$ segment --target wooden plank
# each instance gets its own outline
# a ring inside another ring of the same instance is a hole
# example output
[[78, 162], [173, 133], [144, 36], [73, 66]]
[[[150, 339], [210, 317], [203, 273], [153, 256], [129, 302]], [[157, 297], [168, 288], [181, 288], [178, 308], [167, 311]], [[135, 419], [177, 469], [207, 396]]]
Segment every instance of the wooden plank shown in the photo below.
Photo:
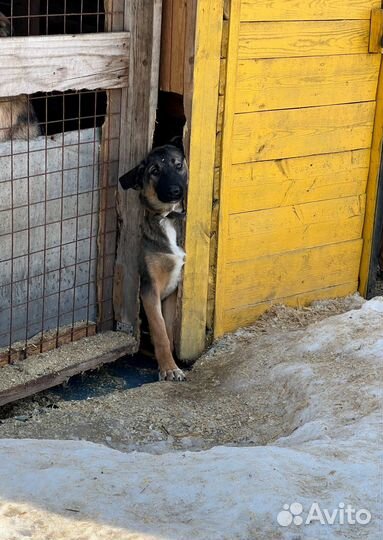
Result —
[[225, 258], [226, 256], [225, 241], [228, 234], [228, 222], [227, 217], [230, 198], [229, 180], [232, 176], [232, 149], [233, 125], [235, 106], [235, 89], [237, 73], [238, 51], [238, 42], [240, 26], [240, 14], [241, 0], [231, 0], [228, 27], [227, 56], [225, 76], [225, 97], [223, 117], [223, 125], [221, 150], [220, 159], [216, 166], [221, 168], [219, 201], [220, 200], [218, 223], [219, 236], [218, 237], [216, 278], [214, 316], [214, 337], [222, 336], [224, 320], [223, 316], [224, 308], [224, 298], [225, 288], [223, 284], [223, 276], [225, 272], [226, 262]]
[[220, 66], [220, 70], [219, 89], [219, 95], [224, 97], [225, 93], [226, 73], [226, 59], [221, 59]]
[[380, 58], [375, 55], [360, 54], [323, 57], [303, 57], [283, 59], [256, 59], [239, 61], [236, 91], [236, 101], [235, 108], [236, 112], [247, 112], [337, 104], [374, 100], [376, 95]]
[[230, 180], [230, 201], [228, 210], [230, 214], [270, 208], [286, 206], [362, 194], [366, 187], [369, 165], [370, 154], [369, 149], [339, 153], [252, 163], [235, 165]]
[[127, 85], [128, 77], [130, 36], [128, 32], [91, 34], [48, 36], [18, 37], [2, 39], [0, 51], [0, 62], [2, 66], [2, 80], [0, 90], [0, 95], [4, 97], [22, 94], [32, 94], [40, 91], [49, 92], [54, 90], [58, 91], [106, 88], [119, 88]]
[[226, 261], [231, 262], [249, 260], [268, 255], [332, 244], [361, 238], [364, 219], [365, 203], [365, 195], [353, 197], [347, 197], [324, 201], [244, 213], [230, 216], [229, 221], [229, 237], [226, 241], [227, 250]]
[[371, 144], [375, 107], [375, 102], [352, 104], [263, 112], [235, 115], [232, 145], [233, 163], [238, 163], [294, 157], [325, 153], [341, 152], [354, 149], [369, 148]]
[[[191, 136], [191, 130], [193, 109], [194, 89], [195, 61], [195, 45], [197, 26], [197, 6], [198, 0], [188, 0], [186, 3], [186, 8], [185, 49], [183, 75], [184, 79], [183, 98], [183, 104], [185, 120], [183, 132], [183, 142], [187, 160], [189, 163]], [[181, 352], [181, 340], [183, 304], [182, 300], [183, 292], [183, 280], [181, 280], [178, 289], [177, 296], [176, 317], [174, 327], [174, 338], [176, 355], [180, 358]], [[186, 220], [178, 224], [178, 229], [177, 233], [184, 243]], [[188, 360], [184, 355], [183, 360]]]
[[360, 270], [360, 282], [359, 291], [364, 297], [367, 293], [368, 284], [371, 272], [375, 272], [375, 269], [371, 268], [373, 238], [376, 215], [377, 198], [379, 183], [379, 172], [382, 155], [383, 127], [383, 63], [382, 61], [380, 72], [374, 123], [374, 128], [371, 152], [371, 157], [367, 189], [366, 214], [363, 232], [363, 238], [364, 242]]
[[261, 1], [251, 0], [242, 0], [241, 9], [241, 21], [266, 21], [309, 20], [353, 19], [362, 19], [369, 20], [371, 9], [380, 7], [380, 0], [317, 0], [313, 1], [301, 0], [265, 0]]
[[[189, 162], [190, 166], [188, 196], [188, 214], [185, 243], [187, 258], [184, 272], [183, 289], [183, 304], [181, 324], [180, 357], [189, 359], [198, 356], [203, 350], [205, 346], [207, 293], [208, 289], [210, 233], [214, 171], [215, 145], [210, 142], [215, 140], [220, 66], [220, 56], [223, 16], [223, 0], [212, 2], [208, 0], [200, 0], [197, 5], [197, 31], [195, 45], [194, 81], [192, 105]], [[210, 141], [201, 145], [202, 140]]]
[[[117, 229], [117, 216], [115, 208], [109, 202], [114, 193], [118, 182], [119, 168], [120, 126], [121, 98], [121, 89], [107, 90], [107, 108], [105, 121], [102, 127], [102, 133], [100, 149], [100, 177], [99, 181], [100, 193], [99, 220], [97, 234], [97, 326], [99, 331], [111, 330], [114, 324], [113, 315], [113, 303], [108, 292], [110, 278], [114, 271], [115, 249], [116, 244], [115, 235], [108, 234], [108, 223], [115, 223]], [[123, 30], [123, 0], [105, 0], [104, 4], [105, 12], [105, 32], [114, 32]]]
[[224, 280], [225, 289], [224, 308], [228, 309], [290, 296], [333, 286], [344, 283], [357, 281], [360, 256], [362, 247], [362, 239], [347, 242], [294, 251], [261, 257], [251, 261], [244, 261], [227, 264]]
[[368, 53], [370, 21], [364, 20], [355, 21], [330, 21], [280, 22], [269, 22], [241, 23], [238, 54], [240, 59], [263, 58], [296, 57]]
[[357, 281], [353, 281], [348, 283], [344, 283], [330, 287], [323, 288], [299, 294], [281, 298], [277, 298], [267, 302], [263, 302], [232, 309], [226, 310], [224, 314], [223, 332], [230, 332], [234, 331], [240, 327], [251, 325], [259, 317], [273, 305], [277, 304], [281, 304], [297, 308], [300, 308], [309, 305], [315, 301], [333, 298], [337, 298], [346, 296], [355, 293], [358, 285]]
[[185, 50], [186, 13], [187, 9], [185, 0], [173, 0], [171, 47], [172, 55], [171, 62], [170, 85], [170, 91], [180, 94], [183, 94], [184, 84], [184, 72]]
[[[20, 363], [20, 370], [16, 373], [15, 368], [10, 366], [1, 369], [0, 400], [0, 406], [18, 400], [63, 383], [74, 375], [97, 368], [104, 364], [112, 362], [125, 355], [133, 353], [137, 348], [137, 343], [132, 337], [112, 332], [104, 334], [98, 334], [92, 337], [85, 338], [78, 342], [65, 345], [48, 353], [42, 353]], [[116, 346], [112, 346], [113, 342]]]
[[[151, 147], [155, 123], [158, 89], [161, 22], [161, 0], [125, 0], [124, 29], [130, 32], [131, 40], [128, 89], [122, 91], [121, 123], [120, 139], [125, 143], [120, 144], [119, 165], [119, 176], [137, 165], [145, 156]], [[139, 336], [139, 280], [138, 257], [141, 241], [140, 225], [142, 217], [142, 211], [137, 192], [132, 190], [124, 191], [119, 185], [117, 195], [117, 211], [119, 219], [119, 239], [115, 267], [113, 294], [113, 305], [118, 329]]]
[[229, 21], [224, 19], [222, 29], [222, 34], [221, 47], [220, 52], [221, 58], [226, 58], [227, 56], [228, 45], [229, 25]]
[[75, 323], [75, 326], [67, 326], [49, 331], [45, 331], [43, 335], [39, 334], [28, 340], [27, 344], [25, 341], [14, 343], [10, 349], [0, 349], [0, 366], [16, 362], [41, 353], [49, 351], [66, 344], [74, 342], [86, 337], [95, 335], [96, 331], [96, 327], [95, 323]]
[[216, 124], [216, 128], [217, 132], [221, 132], [222, 131], [223, 123], [224, 103], [224, 96], [219, 96], [218, 105], [217, 115]]
[[160, 90], [170, 92], [171, 90], [171, 74], [172, 52], [172, 31], [173, 19], [172, 15], [173, 7], [173, 0], [162, 0], [162, 16], [161, 39], [160, 64], [160, 73], [159, 77], [160, 85]]
[[374, 9], [371, 14], [370, 28], [369, 51], [371, 53], [376, 53], [381, 54], [383, 51], [383, 41], [382, 43], [383, 35], [383, 9]]

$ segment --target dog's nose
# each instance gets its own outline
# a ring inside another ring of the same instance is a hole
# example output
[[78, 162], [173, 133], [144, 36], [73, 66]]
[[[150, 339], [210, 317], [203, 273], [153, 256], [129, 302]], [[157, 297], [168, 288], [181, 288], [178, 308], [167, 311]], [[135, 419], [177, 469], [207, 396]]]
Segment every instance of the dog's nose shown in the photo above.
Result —
[[168, 192], [171, 198], [174, 199], [180, 198], [182, 195], [182, 189], [180, 186], [176, 185], [170, 185], [168, 189]]

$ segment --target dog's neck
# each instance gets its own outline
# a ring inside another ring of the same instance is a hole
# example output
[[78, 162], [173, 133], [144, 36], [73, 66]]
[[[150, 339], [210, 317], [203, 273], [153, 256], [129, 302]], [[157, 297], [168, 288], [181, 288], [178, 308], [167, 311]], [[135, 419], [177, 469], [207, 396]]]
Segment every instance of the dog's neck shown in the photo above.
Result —
[[179, 219], [183, 218], [186, 214], [184, 207], [184, 202], [182, 201], [175, 203], [169, 207], [165, 210], [162, 208], [156, 208], [150, 205], [148, 201], [144, 197], [140, 197], [141, 203], [143, 205], [146, 218], [154, 217], [158, 219], [168, 218], [173, 219]]

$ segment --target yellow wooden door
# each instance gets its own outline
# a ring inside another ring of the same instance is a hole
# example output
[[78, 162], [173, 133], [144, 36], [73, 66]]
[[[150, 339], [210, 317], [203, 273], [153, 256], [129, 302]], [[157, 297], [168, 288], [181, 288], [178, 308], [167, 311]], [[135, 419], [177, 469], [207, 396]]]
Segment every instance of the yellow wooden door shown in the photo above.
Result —
[[[381, 8], [381, 0], [319, 0], [313, 3], [302, 0], [231, 0], [221, 161], [220, 206], [215, 321], [215, 336], [251, 322], [274, 302], [300, 306], [318, 299], [347, 295], [357, 290], [363, 242], [367, 183], [369, 170], [381, 55], [369, 53], [371, 9]], [[370, 208], [374, 203], [374, 187], [370, 188]]]

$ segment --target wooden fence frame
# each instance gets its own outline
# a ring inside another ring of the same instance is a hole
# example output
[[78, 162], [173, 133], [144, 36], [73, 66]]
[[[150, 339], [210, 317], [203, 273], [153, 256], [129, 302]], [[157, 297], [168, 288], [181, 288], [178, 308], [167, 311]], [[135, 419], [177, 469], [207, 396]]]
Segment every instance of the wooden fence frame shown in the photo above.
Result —
[[[0, 56], [2, 75], [1, 96], [6, 97], [26, 93], [89, 89], [105, 89], [108, 95], [106, 120], [102, 128], [100, 180], [101, 191], [97, 240], [98, 252], [97, 271], [98, 331], [110, 330], [110, 314], [114, 308], [117, 328], [128, 333], [126, 347], [119, 346], [89, 363], [89, 369], [137, 351], [139, 342], [139, 302], [138, 298], [139, 280], [136, 262], [138, 258], [140, 221], [140, 206], [135, 194], [127, 194], [116, 187], [119, 176], [137, 164], [151, 147], [154, 133], [158, 88], [162, 0], [105, 0], [105, 23], [106, 33], [74, 35], [17, 37], [1, 39]], [[105, 260], [108, 247], [105, 233], [110, 222], [118, 218], [119, 222], [119, 240], [117, 248], [117, 259], [109, 257], [105, 267]], [[104, 305], [103, 277], [113, 274], [115, 265], [114, 304]], [[29, 394], [57, 383], [57, 377], [49, 377], [44, 381], [35, 381], [29, 389]], [[88, 331], [70, 332], [70, 341], [94, 334], [94, 323]], [[71, 374], [85, 370], [80, 361]], [[117, 215], [114, 207], [117, 188]], [[54, 340], [57, 346], [62, 343], [56, 336]], [[44, 350], [50, 350], [53, 346], [47, 344]], [[40, 361], [38, 353], [33, 360]]]

